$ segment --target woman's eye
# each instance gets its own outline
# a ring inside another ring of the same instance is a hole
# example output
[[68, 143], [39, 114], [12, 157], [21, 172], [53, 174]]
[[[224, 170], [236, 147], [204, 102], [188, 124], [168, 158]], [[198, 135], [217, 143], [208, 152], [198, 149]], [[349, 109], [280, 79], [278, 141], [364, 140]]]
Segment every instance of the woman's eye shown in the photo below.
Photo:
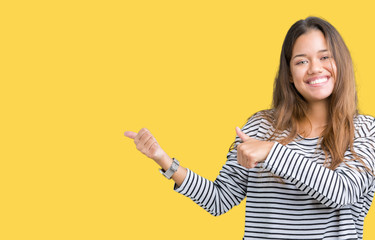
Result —
[[324, 60], [329, 59], [331, 57], [327, 56], [325, 56], [320, 59]]
[[295, 64], [298, 65], [303, 64], [308, 62], [305, 60], [301, 60], [303, 61], [299, 61]]

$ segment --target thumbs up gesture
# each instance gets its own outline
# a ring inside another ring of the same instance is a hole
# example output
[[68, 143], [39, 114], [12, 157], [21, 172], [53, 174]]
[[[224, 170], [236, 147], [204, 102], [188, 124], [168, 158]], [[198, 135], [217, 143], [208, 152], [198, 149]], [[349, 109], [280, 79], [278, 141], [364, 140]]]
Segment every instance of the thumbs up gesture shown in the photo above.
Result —
[[236, 132], [237, 134], [243, 142], [238, 145], [237, 148], [237, 160], [240, 165], [247, 168], [254, 168], [257, 164], [259, 162], [264, 161], [267, 157], [274, 143], [274, 142], [265, 141], [261, 141], [250, 137], [241, 131], [239, 127], [236, 127]]
[[153, 160], [161, 166], [161, 162], [169, 159], [168, 155], [163, 150], [158, 143], [155, 138], [148, 129], [144, 128], [142, 128], [138, 133], [130, 131], [127, 131], [123, 134], [127, 137], [133, 139], [137, 149], [145, 155]]

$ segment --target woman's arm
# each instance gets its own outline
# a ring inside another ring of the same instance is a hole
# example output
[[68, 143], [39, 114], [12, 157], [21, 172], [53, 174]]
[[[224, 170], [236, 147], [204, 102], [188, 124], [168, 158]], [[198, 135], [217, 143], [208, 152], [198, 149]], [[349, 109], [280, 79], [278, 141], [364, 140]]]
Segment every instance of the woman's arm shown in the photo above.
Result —
[[[234, 206], [239, 204], [246, 197], [246, 191], [248, 174], [248, 170], [237, 163], [235, 150], [233, 150], [227, 154], [228, 160], [221, 170], [219, 175], [214, 182], [206, 179], [200, 176], [192, 171], [181, 166], [178, 169], [172, 176], [172, 178], [175, 182], [174, 190], [190, 198], [199, 205], [211, 214], [215, 216], [221, 215], [229, 210]], [[137, 149], [148, 157], [154, 160], [159, 166], [165, 170], [171, 166], [172, 160], [163, 150], [152, 135], [147, 129], [143, 128], [138, 133], [132, 132], [125, 132], [125, 136], [134, 139]]]
[[[359, 161], [348, 161], [344, 162], [333, 171], [307, 158], [293, 150], [277, 142], [270, 144], [270, 142], [257, 140], [250, 138], [237, 129], [237, 132], [243, 142], [238, 147], [238, 157], [239, 163], [243, 166], [251, 168], [259, 162], [264, 161], [263, 166], [272, 173], [288, 180], [296, 182], [296, 187], [308, 194], [312, 197], [329, 207], [335, 208], [339, 208], [348, 204], [353, 204], [366, 194], [374, 190], [375, 186], [375, 180], [374, 176], [375, 168], [375, 120], [368, 122], [359, 129], [359, 137], [355, 138], [353, 145], [354, 151], [362, 160], [366, 167]], [[349, 149], [345, 154], [345, 159], [352, 159], [353, 157]]]
[[[215, 181], [211, 181], [191, 171], [180, 166], [177, 171], [172, 177], [176, 184], [174, 187], [175, 191], [187, 196], [211, 214], [215, 216], [221, 215], [229, 210], [234, 206], [239, 204], [246, 196], [249, 171], [250, 170], [238, 164], [237, 159], [237, 150], [233, 148], [227, 155], [227, 160]], [[134, 139], [137, 149], [147, 156], [152, 159], [165, 170], [170, 167], [172, 160], [161, 148], [155, 139], [147, 129], [142, 129], [138, 133], [130, 132], [126, 132], [125, 136]], [[255, 118], [255, 114], [243, 127], [243, 131], [249, 136], [256, 137], [261, 122], [261, 118]], [[236, 142], [240, 141], [240, 137], [236, 137]]]
[[[264, 163], [264, 167], [276, 175], [292, 181], [296, 181], [296, 187], [305, 192], [328, 207], [336, 208], [340, 208], [348, 204], [352, 204], [356, 202], [367, 193], [374, 189], [374, 175], [366, 170], [364, 166], [358, 161], [348, 161], [342, 164], [334, 170], [331, 170], [306, 158], [298, 153], [279, 143], [275, 143]], [[359, 156], [370, 170], [374, 173], [375, 149], [375, 137], [369, 137], [356, 139], [354, 143], [354, 150]], [[352, 158], [351, 153], [348, 151], [344, 157]]]
[[218, 216], [225, 213], [238, 204], [246, 197], [249, 170], [238, 164], [236, 158], [235, 150], [228, 152], [226, 164], [225, 163], [215, 181], [211, 181], [203, 177], [188, 169], [187, 175], [181, 186], [175, 187], [175, 191], [180, 193], [188, 197], [211, 214], [215, 216]]

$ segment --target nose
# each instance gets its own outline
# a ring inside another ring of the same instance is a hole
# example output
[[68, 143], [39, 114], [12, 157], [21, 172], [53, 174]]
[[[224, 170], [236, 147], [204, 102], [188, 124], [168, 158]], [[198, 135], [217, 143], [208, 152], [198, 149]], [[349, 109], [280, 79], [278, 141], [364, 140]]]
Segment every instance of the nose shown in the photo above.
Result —
[[322, 71], [322, 66], [320, 61], [316, 60], [312, 60], [310, 63], [308, 71], [308, 74], [311, 75], [317, 73], [321, 73]]

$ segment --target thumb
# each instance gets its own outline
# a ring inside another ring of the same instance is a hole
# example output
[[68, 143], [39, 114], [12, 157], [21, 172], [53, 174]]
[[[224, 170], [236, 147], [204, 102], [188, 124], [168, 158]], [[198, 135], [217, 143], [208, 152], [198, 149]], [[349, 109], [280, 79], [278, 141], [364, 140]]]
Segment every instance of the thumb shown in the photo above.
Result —
[[246, 135], [246, 134], [241, 131], [239, 127], [236, 127], [236, 132], [237, 134], [243, 142], [244, 142], [250, 139], [250, 137]]
[[127, 137], [132, 138], [130, 139], [135, 139], [135, 138], [137, 134], [137, 133], [130, 131], [125, 131], [124, 135]]

